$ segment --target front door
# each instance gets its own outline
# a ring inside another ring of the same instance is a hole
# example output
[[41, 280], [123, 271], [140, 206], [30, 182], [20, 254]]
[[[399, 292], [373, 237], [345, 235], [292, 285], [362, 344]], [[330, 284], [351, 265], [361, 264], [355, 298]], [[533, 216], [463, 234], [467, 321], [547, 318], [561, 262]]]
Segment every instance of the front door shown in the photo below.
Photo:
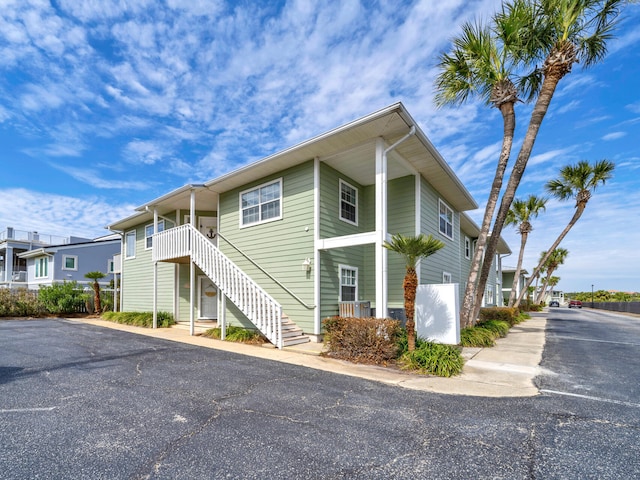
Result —
[[208, 277], [204, 276], [199, 276], [199, 294], [198, 317], [201, 319], [217, 320], [218, 308], [218, 289]]
[[217, 239], [216, 235], [217, 231], [217, 217], [212, 217], [198, 216], [198, 227], [201, 233], [211, 240], [215, 244], [217, 245]]

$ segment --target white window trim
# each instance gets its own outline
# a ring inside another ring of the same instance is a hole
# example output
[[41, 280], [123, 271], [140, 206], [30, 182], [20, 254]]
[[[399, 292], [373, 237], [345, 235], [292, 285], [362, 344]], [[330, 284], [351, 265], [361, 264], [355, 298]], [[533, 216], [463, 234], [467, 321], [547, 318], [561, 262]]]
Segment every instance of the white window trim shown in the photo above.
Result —
[[[144, 246], [145, 244], [145, 250], [150, 250], [153, 246], [153, 242], [151, 242], [146, 241], [151, 238], [152, 239], [153, 234], [153, 230], [154, 224], [153, 223], [145, 225], [145, 241]], [[158, 224], [157, 231], [158, 233], [163, 231], [166, 229], [165, 225], [165, 221], [166, 220], [162, 219], [158, 221], [157, 226]], [[147, 230], [150, 226], [152, 230], [152, 234], [148, 236], [147, 234]]]
[[468, 236], [464, 236], [464, 254], [466, 259], [471, 259], [472, 253], [472, 244], [471, 240]]
[[443, 271], [442, 274], [442, 282], [446, 284], [449, 283], [453, 283], [453, 278], [451, 273], [449, 272]]
[[[439, 233], [450, 240], [454, 240], [454, 236], [455, 216], [453, 209], [446, 204], [442, 199], [439, 199], [438, 206], [438, 213], [437, 217], [438, 225], [438, 229]], [[451, 212], [451, 236], [447, 235], [448, 234], [440, 229], [440, 219], [441, 217], [440, 212], [441, 206], [444, 206], [447, 210]]]
[[[339, 178], [339, 190], [338, 194], [339, 196], [338, 209], [338, 213], [339, 219], [343, 221], [352, 225], [358, 226], [359, 217], [358, 206], [359, 192], [358, 188], [347, 182]], [[342, 194], [342, 187], [344, 184], [355, 191], [355, 222], [350, 219], [342, 217], [342, 201], [343, 203]]]
[[[274, 221], [281, 220], [283, 217], [283, 179], [282, 178], [275, 179], [239, 192], [238, 198], [239, 206], [239, 228], [245, 228]], [[264, 187], [275, 183], [279, 183], [279, 199], [280, 205], [279, 212], [279, 216], [270, 218], [265, 220], [259, 220], [251, 223], [243, 224], [243, 215], [242, 198], [243, 194], [256, 190], [258, 190]]]
[[[127, 259], [132, 259], [136, 257], [136, 251], [137, 233], [135, 229], [134, 230], [126, 232], [125, 235], [125, 247], [124, 258]], [[128, 254], [127, 243], [127, 238], [129, 237], [133, 237], [133, 255], [129, 256]]]
[[[48, 270], [49, 258], [45, 256], [40, 256], [42, 257], [38, 257], [35, 259], [34, 270], [34, 275], [36, 279], [41, 279], [48, 278]], [[38, 266], [42, 263], [40, 262], [43, 262], [46, 271], [45, 275], [43, 275]]]
[[[77, 271], [78, 269], [78, 256], [76, 255], [63, 255], [62, 258], [62, 270], [69, 271]], [[66, 265], [66, 261], [69, 257], [74, 259], [74, 268], [68, 268]]]
[[339, 264], [338, 267], [339, 283], [338, 281], [339, 287], [339, 302], [348, 301], [342, 299], [342, 289], [343, 285], [342, 280], [342, 270], [350, 270], [355, 272], [355, 284], [354, 301], [358, 301], [358, 274], [359, 276], [358, 268], [349, 265]]
[[107, 264], [107, 273], [109, 274], [113, 274], [115, 269], [115, 261], [112, 259], [108, 259]]

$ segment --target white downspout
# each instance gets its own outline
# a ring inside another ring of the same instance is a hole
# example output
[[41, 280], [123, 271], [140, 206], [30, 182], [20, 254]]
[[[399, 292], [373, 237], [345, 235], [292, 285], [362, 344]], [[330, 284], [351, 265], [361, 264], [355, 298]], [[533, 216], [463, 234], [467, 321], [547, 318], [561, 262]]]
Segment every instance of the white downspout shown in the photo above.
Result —
[[388, 306], [388, 250], [383, 246], [388, 234], [387, 229], [388, 220], [387, 203], [387, 154], [411, 136], [415, 134], [416, 129], [413, 125], [407, 134], [387, 148], [383, 150], [383, 141], [381, 137], [376, 140], [376, 317], [383, 318], [387, 316]]

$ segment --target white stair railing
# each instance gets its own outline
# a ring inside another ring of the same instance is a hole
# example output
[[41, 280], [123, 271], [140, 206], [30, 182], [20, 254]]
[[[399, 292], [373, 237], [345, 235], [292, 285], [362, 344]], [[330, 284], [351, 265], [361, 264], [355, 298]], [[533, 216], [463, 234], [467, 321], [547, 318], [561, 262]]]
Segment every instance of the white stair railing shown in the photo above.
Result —
[[153, 235], [153, 261], [160, 261], [189, 256], [194, 263], [215, 283], [225, 296], [230, 299], [267, 338], [270, 342], [282, 349], [282, 306], [227, 257], [211, 242], [193, 226], [186, 224]]

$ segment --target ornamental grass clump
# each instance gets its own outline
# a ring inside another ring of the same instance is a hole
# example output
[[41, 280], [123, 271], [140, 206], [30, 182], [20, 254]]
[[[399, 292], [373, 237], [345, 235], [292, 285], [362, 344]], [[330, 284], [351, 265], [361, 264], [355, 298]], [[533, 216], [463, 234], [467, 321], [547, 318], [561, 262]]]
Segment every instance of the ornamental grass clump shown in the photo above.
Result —
[[[252, 344], [260, 344], [267, 343], [268, 339], [263, 334], [257, 330], [244, 328], [238, 326], [228, 325], [226, 328], [225, 341]], [[202, 335], [208, 337], [215, 339], [221, 339], [222, 331], [221, 327], [215, 327], [205, 331]]]
[[[100, 318], [117, 323], [149, 328], [153, 327], [153, 312], [105, 312]], [[171, 313], [167, 312], [157, 312], [157, 326], [160, 328], [166, 328], [176, 323]]]
[[493, 347], [495, 344], [495, 340], [500, 336], [494, 332], [488, 329], [476, 326], [477, 327], [468, 327], [461, 330], [460, 335], [460, 345], [464, 347]]
[[435, 375], [443, 377], [449, 377], [457, 375], [461, 373], [464, 363], [460, 350], [454, 346], [424, 341], [419, 341], [413, 351], [406, 351], [401, 357], [398, 362], [402, 369], [406, 370], [410, 370], [418, 373]]

